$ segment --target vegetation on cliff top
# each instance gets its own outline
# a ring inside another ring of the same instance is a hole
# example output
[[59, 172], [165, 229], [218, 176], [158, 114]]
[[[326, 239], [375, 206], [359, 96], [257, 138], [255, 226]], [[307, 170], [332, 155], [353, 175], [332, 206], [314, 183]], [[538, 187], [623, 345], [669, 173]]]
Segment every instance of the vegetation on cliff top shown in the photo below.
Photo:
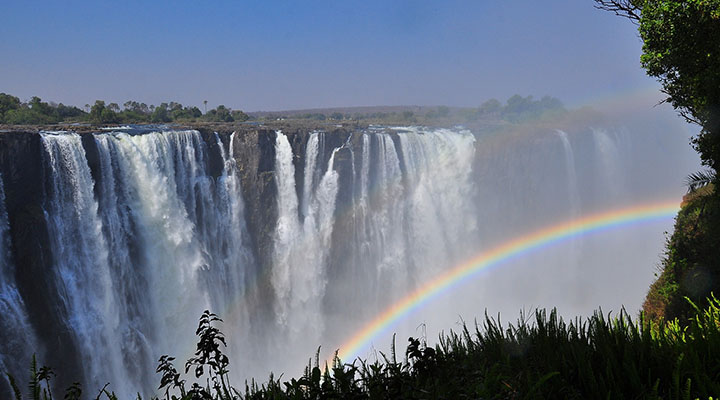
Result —
[[501, 121], [515, 123], [563, 115], [566, 111], [559, 99], [545, 96], [537, 100], [530, 96], [525, 97], [518, 95], [511, 96], [505, 104], [495, 99], [490, 99], [477, 108], [451, 108], [446, 106], [428, 107], [379, 107], [374, 112], [361, 109], [318, 110], [305, 112], [290, 111], [267, 113], [258, 113], [252, 116], [240, 110], [233, 110], [223, 105], [203, 113], [198, 107], [186, 106], [176, 102], [163, 103], [158, 106], [132, 101], [124, 102], [122, 109], [118, 104], [97, 100], [94, 105], [85, 105], [84, 110], [77, 107], [60, 104], [44, 102], [38, 97], [34, 97], [29, 101], [21, 103], [20, 98], [0, 92], [0, 124], [17, 125], [43, 125], [64, 123], [116, 124], [214, 122], [232, 122], [281, 120], [340, 121], [359, 121], [378, 124], [405, 124], [470, 123], [480, 120]]
[[106, 104], [104, 100], [97, 100], [93, 106], [85, 105], [85, 110], [73, 106], [44, 102], [37, 95], [27, 102], [21, 102], [19, 98], [6, 93], [0, 93], [0, 124], [18, 125], [25, 124], [51, 124], [73, 122], [84, 122], [96, 124], [137, 123], [158, 123], [202, 121], [211, 122], [223, 122], [246, 121], [250, 117], [240, 110], [232, 110], [222, 105], [203, 114], [197, 107], [184, 106], [177, 102], [163, 103], [157, 106], [131, 101], [124, 102], [122, 110], [116, 103]]

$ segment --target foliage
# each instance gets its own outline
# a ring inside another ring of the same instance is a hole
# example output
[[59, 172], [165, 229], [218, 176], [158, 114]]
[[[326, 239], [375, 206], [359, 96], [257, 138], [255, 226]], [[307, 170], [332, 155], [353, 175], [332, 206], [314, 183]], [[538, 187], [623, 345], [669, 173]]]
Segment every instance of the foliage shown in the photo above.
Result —
[[715, 173], [711, 170], [704, 170], [693, 173], [688, 176], [686, 180], [686, 184], [688, 187], [688, 193], [694, 193], [699, 189], [706, 186], [710, 185], [715, 178]]
[[691, 311], [682, 298], [686, 296], [696, 301], [702, 301], [709, 292], [720, 287], [720, 203], [720, 194], [713, 189], [720, 183], [717, 172], [720, 162], [720, 0], [595, 0], [597, 7], [628, 18], [636, 24], [643, 43], [642, 65], [648, 74], [659, 80], [670, 104], [688, 121], [699, 124], [702, 130], [693, 140], [693, 145], [710, 170], [692, 174], [687, 181], [689, 192], [686, 203], [676, 219], [675, 230], [668, 242], [666, 253], [658, 279], [651, 287], [643, 307], [650, 315], [686, 318]]
[[533, 96], [523, 97], [519, 95], [514, 95], [508, 99], [505, 106], [500, 113], [505, 120], [512, 122], [520, 122], [541, 117], [543, 113], [554, 111], [564, 111], [562, 103], [557, 99], [546, 95], [539, 100], [533, 100]]
[[171, 120], [168, 109], [168, 103], [161, 103], [159, 106], [155, 107], [153, 111], [150, 116], [150, 122], [155, 123], [164, 123], [171, 122]]
[[336, 357], [331, 368], [309, 365], [303, 377], [282, 383], [273, 379], [262, 385], [252, 384], [246, 387], [245, 399], [307, 399], [330, 398], [345, 399], [446, 398], [705, 398], [720, 390], [720, 382], [716, 379], [720, 366], [715, 361], [720, 354], [720, 302], [713, 297], [704, 311], [691, 304], [696, 313], [686, 326], [676, 321], [656, 323], [642, 317], [636, 323], [624, 311], [614, 318], [606, 317], [599, 311], [586, 321], [565, 322], [554, 312], [536, 311], [531, 322], [522, 315], [518, 323], [504, 328], [498, 321], [488, 317], [472, 331], [466, 327], [459, 333], [452, 332], [441, 337], [438, 345], [432, 348], [416, 338], [410, 338], [405, 360], [398, 363], [393, 349], [389, 357], [381, 353], [382, 360], [371, 363], [360, 360], [344, 365]]
[[6, 124], [17, 125], [24, 124], [47, 125], [68, 122], [88, 122], [94, 124], [149, 123], [191, 122], [202, 120], [213, 122], [244, 122], [251, 118], [241, 110], [232, 110], [222, 105], [203, 114], [197, 106], [185, 106], [176, 102], [162, 103], [158, 106], [150, 105], [131, 100], [124, 103], [122, 109], [118, 104], [97, 100], [92, 106], [86, 105], [87, 112], [76, 107], [44, 102], [38, 97], [34, 97], [26, 103], [21, 102], [19, 98], [5, 93], [0, 93], [0, 124]]
[[595, 0], [599, 8], [612, 11], [619, 15], [627, 17], [637, 23], [640, 36], [643, 41], [643, 53], [641, 57], [641, 63], [649, 75], [657, 78], [661, 83], [668, 102], [688, 121], [697, 123], [702, 127], [702, 131], [695, 139], [694, 143], [701, 156], [704, 163], [716, 170], [720, 159], [720, 39], [720, 0]]
[[478, 114], [485, 115], [499, 115], [502, 111], [503, 105], [498, 100], [493, 98], [484, 102], [478, 109]]
[[720, 166], [720, 122], [720, 0], [666, 1], [646, 1], [642, 7], [639, 30], [644, 43], [641, 63], [650, 75], [659, 79], [670, 103], [688, 120], [699, 124], [704, 128], [694, 143], [704, 162], [713, 168]]
[[[271, 375], [267, 383], [246, 382], [244, 391], [234, 388], [228, 379], [229, 361], [222, 351], [225, 346], [225, 337], [215, 325], [223, 320], [206, 310], [201, 317], [196, 332], [199, 340], [195, 354], [186, 363], [185, 374], [193, 370], [194, 380], [206, 376], [204, 385], [196, 381], [188, 388], [173, 364], [174, 357], [162, 356], [159, 360], [160, 387], [166, 400], [367, 399], [470, 398], [614, 398], [681, 399], [707, 398], [720, 390], [720, 312], [720, 301], [711, 295], [704, 309], [690, 301], [685, 301], [692, 312], [687, 320], [654, 321], [641, 315], [636, 322], [622, 310], [616, 318], [599, 311], [585, 321], [578, 319], [567, 323], [554, 311], [537, 310], [530, 318], [522, 315], [516, 324], [502, 325], [500, 321], [487, 316], [471, 330], [466, 326], [460, 331], [441, 336], [438, 345], [429, 348], [423, 339], [409, 338], [404, 360], [398, 361], [393, 340], [390, 355], [382, 353], [374, 363], [359, 359], [345, 364], [336, 355], [330, 364], [321, 365], [318, 351], [313, 362], [309, 362], [303, 375], [283, 382]], [[38, 368], [33, 357], [28, 396], [32, 400], [50, 400], [52, 371], [46, 367]], [[78, 399], [83, 394], [78, 382], [65, 391], [65, 400]], [[112, 400], [117, 397], [105, 385], [95, 398]], [[22, 399], [22, 395], [11, 377], [16, 399]]]
[[217, 122], [233, 122], [234, 120], [230, 109], [229, 109], [223, 105], [219, 105], [216, 109], [211, 110], [203, 116], [206, 121]]
[[[0, 92], [0, 124], [25, 124], [46, 125], [70, 122], [74, 123], [85, 122], [98, 125], [109, 124], [178, 123], [204, 122], [219, 123], [244, 122], [254, 118], [241, 110], [237, 110], [221, 105], [204, 113], [196, 106], [184, 106], [180, 103], [172, 101], [157, 106], [131, 100], [125, 102], [120, 105], [97, 99], [93, 105], [85, 104], [86, 111], [76, 107], [43, 102], [37, 97], [33, 97], [29, 102], [23, 103], [16, 97]], [[363, 121], [373, 124], [425, 124], [429, 125], [454, 123], [473, 122], [482, 119], [519, 123], [565, 112], [561, 102], [549, 96], [536, 100], [531, 96], [524, 97], [516, 95], [509, 99], [505, 105], [494, 99], [488, 100], [478, 108], [452, 108], [442, 105], [426, 110], [416, 106], [411, 110], [401, 110], [390, 112], [345, 112], [335, 111], [331, 113], [311, 112], [296, 115], [266, 114], [260, 119], [271, 120], [299, 119], [318, 121]]]
[[692, 175], [691, 189], [695, 186], [685, 198], [684, 204], [677, 216], [673, 233], [668, 240], [657, 281], [652, 284], [643, 307], [646, 313], [652, 317], [658, 317], [687, 319], [694, 311], [683, 298], [687, 298], [703, 306], [704, 300], [711, 292], [720, 292], [720, 281], [717, 268], [720, 245], [720, 204], [717, 196], [713, 195], [715, 185], [707, 182], [715, 177], [710, 170]]
[[516, 94], [509, 98], [504, 105], [496, 99], [491, 99], [486, 101], [476, 110], [475, 114], [468, 116], [470, 120], [475, 120], [481, 118], [494, 118], [503, 120], [514, 123], [519, 123], [542, 118], [548, 115], [555, 115], [564, 113], [565, 109], [561, 101], [555, 98], [549, 96], [545, 96], [538, 100], [534, 100], [533, 96], [522, 97]]
[[90, 108], [89, 118], [90, 122], [97, 124], [111, 123], [115, 123], [120, 122], [117, 113], [110, 108], [105, 106], [105, 102], [100, 100], [96, 100], [95, 104]]
[[38, 97], [34, 97], [27, 103], [23, 103], [16, 97], [2, 93], [0, 93], [0, 123], [19, 124], [46, 124], [53, 123], [61, 119], [71, 119], [82, 115], [82, 110], [75, 107], [66, 106], [62, 104], [56, 105], [44, 102]]
[[16, 110], [20, 107], [21, 103], [18, 97], [3, 93], [0, 93], [0, 121], [4, 120], [4, 114], [11, 110]]

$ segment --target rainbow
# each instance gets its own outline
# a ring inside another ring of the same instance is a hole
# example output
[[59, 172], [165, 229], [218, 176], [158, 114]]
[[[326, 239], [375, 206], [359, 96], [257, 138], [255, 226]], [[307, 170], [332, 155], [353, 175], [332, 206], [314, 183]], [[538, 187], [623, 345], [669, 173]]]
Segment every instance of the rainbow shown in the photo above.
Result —
[[351, 360], [358, 356], [359, 352], [368, 346], [374, 338], [387, 330], [398, 321], [416, 311], [439, 294], [463, 282], [467, 282], [483, 271], [515, 258], [581, 235], [625, 227], [629, 225], [666, 219], [675, 215], [680, 208], [678, 201], [642, 205], [594, 214], [545, 228], [511, 240], [478, 255], [436, 277], [387, 309], [364, 327], [338, 349], [338, 357], [343, 360]]

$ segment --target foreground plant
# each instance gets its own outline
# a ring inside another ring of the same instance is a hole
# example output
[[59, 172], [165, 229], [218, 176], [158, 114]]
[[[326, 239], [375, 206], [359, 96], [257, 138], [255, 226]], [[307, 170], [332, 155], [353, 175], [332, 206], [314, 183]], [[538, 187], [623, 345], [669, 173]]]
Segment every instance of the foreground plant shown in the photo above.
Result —
[[[612, 318], [599, 311], [589, 318], [566, 323], [554, 311], [537, 310], [530, 318], [522, 315], [516, 324], [502, 325], [500, 321], [487, 316], [471, 330], [465, 325], [461, 331], [442, 335], [436, 347], [427, 346], [424, 340], [409, 338], [404, 360], [398, 361], [393, 343], [389, 356], [383, 353], [373, 362], [358, 359], [348, 364], [335, 357], [330, 365], [320, 365], [319, 349], [301, 377], [283, 381], [272, 376], [265, 383], [247, 382], [242, 392], [231, 385], [229, 378], [229, 360], [222, 350], [226, 345], [225, 337], [216, 325], [223, 320], [206, 310], [201, 317], [196, 332], [198, 339], [196, 352], [185, 364], [184, 374], [192, 373], [192, 380], [198, 380], [188, 387], [182, 373], [173, 364], [175, 358], [165, 355], [160, 357], [157, 370], [165, 400], [383, 399], [480, 398], [495, 399], [571, 398], [709, 399], [720, 391], [720, 302], [713, 295], [704, 309], [690, 302], [695, 315], [684, 322], [677, 320], [660, 322], [641, 317], [635, 321], [624, 311]], [[52, 400], [50, 381], [54, 375], [48, 367], [38, 368], [33, 358], [29, 388], [30, 400]], [[64, 400], [79, 400], [82, 394], [80, 384], [76, 383], [65, 391]], [[115, 400], [116, 396], [105, 386], [97, 393], [96, 400]], [[10, 377], [16, 400], [23, 399], [14, 379]], [[205, 384], [198, 383], [205, 376]]]

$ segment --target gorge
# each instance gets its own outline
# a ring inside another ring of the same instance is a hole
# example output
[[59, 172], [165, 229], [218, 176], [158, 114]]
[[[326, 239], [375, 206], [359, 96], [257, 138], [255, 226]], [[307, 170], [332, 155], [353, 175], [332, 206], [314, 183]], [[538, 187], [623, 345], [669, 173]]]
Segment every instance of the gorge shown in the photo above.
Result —
[[[43, 363], [57, 368], [59, 382], [82, 381], [87, 388], [100, 388], [108, 381], [121, 398], [153, 392], [157, 385], [154, 375], [157, 358], [166, 353], [185, 360], [194, 350], [193, 329], [202, 310], [209, 309], [223, 318], [235, 380], [300, 370], [319, 345], [325, 358], [377, 314], [437, 274], [498, 243], [528, 231], [590, 213], [655, 200], [682, 199], [682, 179], [698, 165], [678, 132], [629, 124], [605, 123], [478, 132], [463, 128], [322, 126], [317, 129], [264, 127], [176, 129], [157, 126], [123, 127], [93, 132], [0, 132], [0, 368], [22, 377], [34, 352]], [[427, 306], [423, 315], [395, 327], [402, 334], [417, 332], [419, 323], [430, 338], [459, 319], [477, 317], [484, 309], [513, 316], [523, 307], [557, 305], [570, 315], [590, 312], [600, 305], [616, 310], [623, 304], [637, 311], [660, 255], [663, 230], [671, 229], [670, 221], [594, 238], [580, 238], [520, 261]], [[388, 345], [391, 338], [378, 338], [378, 347]], [[0, 394], [10, 390], [2, 380]]]

